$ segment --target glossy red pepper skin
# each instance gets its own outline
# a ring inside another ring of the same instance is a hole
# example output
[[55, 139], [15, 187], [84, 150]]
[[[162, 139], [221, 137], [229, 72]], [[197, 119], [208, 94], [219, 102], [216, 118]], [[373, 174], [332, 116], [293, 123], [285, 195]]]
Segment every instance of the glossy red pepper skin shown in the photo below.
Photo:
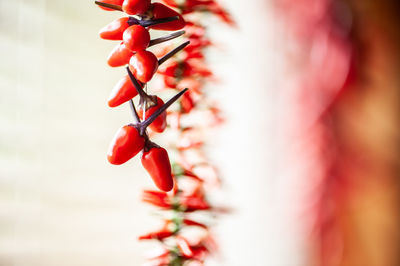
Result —
[[122, 6], [123, 11], [130, 15], [143, 14], [149, 9], [151, 0], [124, 0]]
[[141, 151], [144, 147], [145, 143], [145, 139], [139, 134], [138, 130], [134, 126], [126, 125], [118, 130], [110, 144], [107, 156], [108, 160], [111, 164], [118, 165], [122, 164], [126, 162], [132, 158]]
[[[150, 129], [155, 132], [161, 133], [166, 129], [167, 125], [167, 120], [166, 122], [167, 114], [165, 111], [155, 119], [149, 126]], [[165, 103], [163, 102], [158, 96], [156, 101], [157, 101], [156, 105], [153, 106], [146, 110], [145, 114], [145, 118], [149, 117]], [[143, 120], [143, 108], [139, 108], [137, 111], [140, 118]]]
[[156, 186], [161, 190], [166, 192], [171, 190], [174, 185], [168, 153], [164, 148], [160, 147], [154, 147], [147, 151], [144, 152], [141, 161], [143, 166], [151, 176]]
[[123, 39], [125, 46], [129, 49], [134, 52], [136, 52], [140, 50], [145, 50], [148, 46], [150, 42], [150, 35], [147, 29], [139, 25], [134, 25], [129, 27], [128, 27], [123, 34]]
[[[121, 6], [123, 4], [124, 0], [99, 0], [99, 2], [110, 4], [117, 5]], [[102, 6], [98, 6], [102, 9], [108, 11], [116, 11], [113, 9], [107, 8]]]
[[136, 78], [143, 83], [146, 83], [151, 80], [151, 79], [157, 70], [158, 66], [158, 60], [156, 56], [152, 53], [143, 49], [132, 56], [129, 62], [129, 68]]
[[186, 24], [181, 14], [180, 14], [174, 10], [163, 4], [159, 3], [152, 3], [150, 9], [152, 10], [153, 18], [154, 19], [158, 19], [177, 16], [179, 17], [179, 19], [174, 21], [169, 22], [156, 25], [152, 26], [150, 26], [150, 28], [158, 30], [164, 30], [173, 31], [182, 29], [185, 25]]
[[129, 26], [128, 22], [129, 18], [127, 17], [124, 17], [117, 19], [112, 22], [108, 24], [99, 31], [99, 34], [102, 39], [113, 40], [122, 40], [124, 32]]
[[112, 67], [118, 67], [123, 66], [128, 64], [133, 54], [134, 53], [127, 48], [126, 47], [124, 43], [121, 43], [114, 48], [109, 55], [107, 61], [108, 65]]
[[110, 107], [116, 107], [135, 97], [138, 94], [137, 91], [133, 85], [128, 75], [125, 75], [114, 87], [110, 94], [108, 101], [109, 108]]

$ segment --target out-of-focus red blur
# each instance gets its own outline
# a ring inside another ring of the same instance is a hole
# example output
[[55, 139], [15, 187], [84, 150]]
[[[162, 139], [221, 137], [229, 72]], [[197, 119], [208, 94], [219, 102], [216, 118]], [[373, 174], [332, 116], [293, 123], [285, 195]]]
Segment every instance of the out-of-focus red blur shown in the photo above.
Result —
[[292, 69], [291, 83], [296, 89], [292, 95], [296, 103], [291, 127], [296, 131], [297, 143], [303, 148], [293, 152], [300, 164], [311, 165], [303, 175], [303, 181], [308, 190], [304, 204], [306, 213], [312, 217], [308, 225], [311, 232], [310, 243], [309, 265], [324, 266], [365, 266], [400, 265], [399, 255], [400, 243], [400, 178], [400, 146], [400, 85], [399, 66], [400, 58], [399, 3], [395, 1], [320, 0], [277, 0], [277, 6], [289, 36], [287, 40], [295, 44], [288, 51], [289, 65]]

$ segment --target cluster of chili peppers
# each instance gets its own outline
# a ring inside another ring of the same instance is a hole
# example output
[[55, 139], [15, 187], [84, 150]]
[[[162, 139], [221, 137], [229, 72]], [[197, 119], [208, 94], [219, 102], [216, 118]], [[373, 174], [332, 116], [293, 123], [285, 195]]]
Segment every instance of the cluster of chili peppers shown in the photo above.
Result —
[[[139, 237], [139, 240], [158, 240], [161, 248], [150, 256], [146, 265], [203, 265], [207, 255], [216, 249], [216, 245], [205, 222], [192, 217], [198, 213], [213, 215], [222, 210], [210, 205], [205, 193], [205, 187], [220, 184], [216, 168], [209, 163], [203, 148], [204, 144], [204, 130], [224, 122], [216, 104], [207, 98], [204, 91], [204, 84], [214, 76], [206, 64], [204, 49], [212, 45], [206, 34], [206, 29], [196, 17], [195, 13], [212, 13], [231, 26], [235, 24], [227, 12], [215, 0], [186, 0], [182, 1], [164, 0], [165, 4], [156, 2], [152, 3], [148, 0], [103, 0], [94, 2], [107, 11], [119, 10], [133, 16], [119, 18], [101, 29], [100, 38], [120, 41], [108, 57], [108, 63], [111, 67], [126, 66], [127, 74], [114, 86], [108, 101], [110, 108], [129, 102], [136, 123], [126, 125], [119, 129], [111, 143], [108, 154], [108, 161], [113, 164], [123, 164], [142, 151], [142, 164], [152, 178], [159, 190], [145, 190], [142, 195], [142, 200], [158, 208], [164, 215], [162, 228]], [[163, 100], [157, 96], [147, 94], [147, 84], [153, 77], [157, 71], [164, 86], [160, 91], [177, 91], [179, 92], [164, 104]], [[173, 159], [171, 164], [167, 151], [150, 140], [151, 136], [164, 132], [167, 127], [174, 137], [168, 147]], [[146, 48], [174, 39], [183, 35], [189, 40], [175, 48], [173, 44], [164, 46], [155, 55]], [[152, 40], [149, 33], [150, 29], [156, 30], [177, 31]], [[140, 98], [137, 110], [132, 100], [138, 94]], [[166, 111], [175, 100], [179, 103], [177, 108]], [[200, 114], [203, 124], [199, 123], [197, 118]]]

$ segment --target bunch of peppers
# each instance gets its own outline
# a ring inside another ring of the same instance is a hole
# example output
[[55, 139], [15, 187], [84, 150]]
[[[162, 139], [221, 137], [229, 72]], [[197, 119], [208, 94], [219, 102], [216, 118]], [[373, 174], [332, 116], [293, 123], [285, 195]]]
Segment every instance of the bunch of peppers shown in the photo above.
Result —
[[[113, 88], [108, 101], [109, 107], [115, 107], [125, 103], [129, 103], [136, 123], [126, 125], [119, 129], [109, 147], [108, 162], [118, 165], [125, 163], [142, 151], [142, 164], [153, 180], [158, 190], [145, 190], [142, 195], [142, 200], [158, 208], [164, 217], [161, 228], [141, 236], [138, 240], [157, 240], [161, 246], [148, 259], [147, 265], [203, 265], [207, 255], [216, 250], [216, 245], [209, 231], [209, 225], [194, 218], [195, 213], [202, 213], [212, 217], [223, 209], [211, 206], [205, 194], [205, 187], [219, 185], [219, 178], [216, 168], [210, 164], [203, 148], [205, 129], [223, 122], [219, 109], [216, 104], [208, 99], [204, 92], [204, 84], [213, 77], [211, 70], [206, 65], [204, 50], [212, 44], [206, 35], [206, 29], [196, 18], [195, 13], [205, 13], [214, 14], [230, 25], [235, 25], [229, 14], [215, 0], [186, 0], [177, 2], [170, 0], [159, 3], [148, 0], [104, 0], [94, 2], [105, 10], [125, 12], [129, 15], [115, 20], [100, 30], [100, 38], [121, 41], [110, 53], [107, 62], [112, 67], [126, 66], [127, 73]], [[147, 84], [157, 72], [163, 85], [162, 91], [177, 91], [175, 95], [165, 103], [159, 96], [147, 94]], [[172, 162], [167, 151], [149, 139], [154, 135], [164, 132], [167, 128], [176, 136], [170, 141], [168, 149], [174, 156]], [[176, 47], [174, 44], [164, 46], [154, 54], [146, 48], [175, 39], [183, 34], [189, 40]], [[151, 40], [149, 30], [162, 30], [175, 32]], [[168, 107], [177, 100], [178, 108], [166, 111]], [[132, 99], [139, 95], [139, 105], [137, 108]], [[202, 117], [203, 124], [198, 123], [197, 115]], [[195, 234], [186, 234], [194, 230]]]

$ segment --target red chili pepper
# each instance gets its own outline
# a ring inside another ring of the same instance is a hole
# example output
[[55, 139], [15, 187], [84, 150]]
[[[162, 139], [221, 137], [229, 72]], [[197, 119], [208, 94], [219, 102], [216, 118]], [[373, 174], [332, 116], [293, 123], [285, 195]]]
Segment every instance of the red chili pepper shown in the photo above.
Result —
[[[166, 122], [167, 114], [165, 111], [155, 119], [149, 126], [150, 129], [155, 132], [161, 133], [166, 129], [167, 125], [167, 120]], [[156, 101], [155, 105], [151, 106], [150, 108], [146, 109], [145, 115], [145, 119], [151, 116], [155, 111], [161, 107], [164, 103], [159, 97], [156, 97]], [[141, 119], [143, 119], [143, 108], [139, 108], [138, 110], [138, 114]]]
[[144, 151], [142, 158], [142, 164], [152, 178], [155, 184], [160, 190], [165, 191], [169, 191], [173, 188], [174, 182], [172, 175], [171, 167], [168, 154], [164, 148], [160, 147], [153, 147], [148, 151]]
[[183, 218], [183, 222], [185, 225], [192, 226], [197, 226], [205, 229], [209, 228], [207, 226], [201, 223], [185, 218], [184, 220]]
[[143, 14], [149, 9], [151, 0], [124, 0], [122, 6], [123, 11], [130, 15]]
[[126, 162], [132, 158], [144, 148], [145, 143], [145, 139], [141, 136], [136, 128], [130, 125], [126, 125], [119, 129], [112, 141], [109, 147], [108, 155], [108, 161], [112, 164], [118, 165], [122, 164]]
[[128, 75], [125, 75], [114, 87], [109, 97], [108, 101], [108, 105], [111, 107], [115, 107], [120, 105], [133, 98], [138, 94], [137, 91], [133, 85]]
[[174, 10], [163, 4], [159, 3], [156, 2], [151, 5], [152, 15], [153, 13], [153, 19], [157, 19], [171, 17], [177, 16], [180, 18], [177, 20], [152, 26], [150, 26], [150, 28], [160, 30], [168, 30], [173, 31], [181, 29], [185, 26], [185, 21], [180, 13], [179, 13]]
[[210, 209], [210, 207], [206, 201], [201, 197], [196, 196], [192, 195], [194, 196], [182, 196], [180, 199], [180, 204], [186, 207], [185, 212], [190, 212], [198, 210], [206, 210]]
[[[99, 2], [110, 4], [117, 5], [122, 5], [124, 1], [125, 0], [99, 0]], [[98, 6], [102, 9], [108, 11], [116, 11], [113, 9], [107, 8], [102, 6]]]
[[129, 61], [131, 58], [133, 54], [125, 45], [123, 42], [122, 43], [116, 46], [111, 52], [108, 57], [108, 61], [107, 59], [108, 64], [112, 67], [116, 67], [123, 66], [129, 63]]
[[174, 233], [169, 229], [170, 221], [165, 221], [165, 222], [162, 228], [156, 231], [148, 233], [149, 234], [142, 235], [137, 238], [140, 240], [148, 240], [155, 239], [162, 240], [165, 238], [172, 236]]
[[112, 22], [108, 24], [99, 31], [99, 34], [101, 38], [109, 40], [122, 40], [124, 31], [129, 27], [128, 20], [130, 19], [127, 17], [124, 17], [117, 19]]
[[158, 66], [158, 60], [156, 56], [152, 53], [143, 49], [132, 56], [129, 62], [129, 68], [138, 80], [144, 83], [146, 83], [151, 80], [151, 79], [157, 70]]
[[193, 109], [195, 105], [194, 101], [192, 97], [189, 93], [186, 93], [186, 94], [182, 96], [181, 100], [180, 104], [181, 103], [182, 112], [184, 113], [188, 113]]
[[171, 205], [168, 194], [164, 192], [160, 191], [146, 190], [144, 190], [142, 196], [142, 201], [146, 202], [164, 209], [168, 209], [172, 206]]
[[128, 27], [123, 34], [123, 40], [126, 47], [132, 51], [135, 52], [146, 49], [149, 45], [150, 41], [150, 35], [147, 29], [139, 25], [134, 25], [129, 27]]

